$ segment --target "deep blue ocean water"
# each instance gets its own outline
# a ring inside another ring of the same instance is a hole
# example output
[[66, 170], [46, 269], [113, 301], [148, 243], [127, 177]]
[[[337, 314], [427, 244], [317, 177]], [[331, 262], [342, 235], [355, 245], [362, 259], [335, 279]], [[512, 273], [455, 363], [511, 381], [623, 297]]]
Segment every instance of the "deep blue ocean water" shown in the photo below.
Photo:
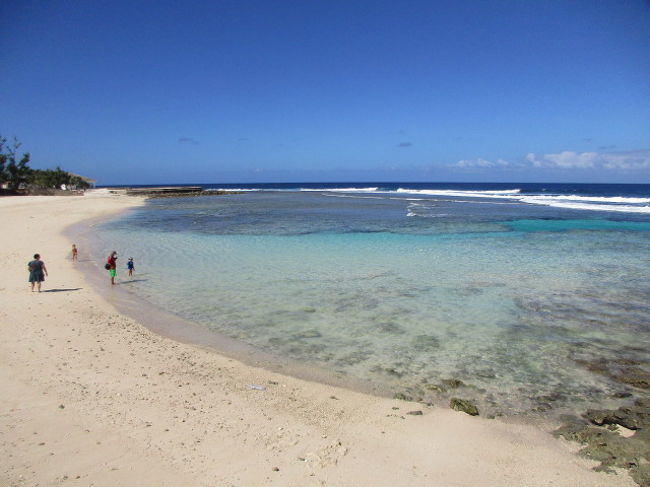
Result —
[[[550, 409], [558, 413], [613, 403], [622, 396], [644, 393], [593, 371], [588, 364], [602, 361], [647, 365], [650, 333], [650, 185], [385, 183], [294, 183], [290, 184], [210, 185], [206, 189], [238, 189], [240, 194], [154, 200], [99, 227], [101, 238], [97, 256], [113, 250], [135, 258], [138, 280], [128, 284], [128, 291], [159, 307], [266, 352], [367, 383], [385, 392], [401, 392], [436, 403], [452, 395], [472, 396], [488, 414], [515, 414]], [[442, 382], [456, 378], [466, 385], [452, 391]]]

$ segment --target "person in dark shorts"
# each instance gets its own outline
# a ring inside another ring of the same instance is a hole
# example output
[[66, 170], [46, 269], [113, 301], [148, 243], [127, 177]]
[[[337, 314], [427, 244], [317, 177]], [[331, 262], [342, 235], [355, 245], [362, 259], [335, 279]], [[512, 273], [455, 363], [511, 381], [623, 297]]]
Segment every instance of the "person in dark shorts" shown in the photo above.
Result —
[[116, 263], [117, 257], [117, 253], [118, 252], [114, 251], [108, 256], [107, 260], [106, 269], [108, 270], [111, 281], [111, 284], [114, 285], [115, 284], [116, 270], [117, 266]]
[[72, 244], [72, 261], [75, 262], [78, 260], [78, 250], [75, 244]]
[[130, 277], [133, 275], [134, 267], [135, 269], [134, 264], [133, 257], [130, 257], [127, 262], [128, 276]]
[[44, 280], [44, 276], [48, 275], [48, 272], [44, 262], [40, 260], [40, 254], [34, 254], [34, 259], [28, 263], [29, 277], [29, 282], [31, 283], [31, 287], [32, 293], [37, 288], [38, 292], [41, 292], [41, 284]]

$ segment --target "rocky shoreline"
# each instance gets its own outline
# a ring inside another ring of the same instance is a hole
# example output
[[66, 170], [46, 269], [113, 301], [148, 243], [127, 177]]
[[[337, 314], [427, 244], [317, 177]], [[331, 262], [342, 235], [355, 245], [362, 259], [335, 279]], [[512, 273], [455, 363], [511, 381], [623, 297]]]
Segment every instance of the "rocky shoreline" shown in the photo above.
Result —
[[650, 487], [650, 371], [650, 361], [630, 360], [621, 360], [610, 362], [601, 360], [581, 361], [580, 365], [584, 366], [593, 372], [629, 386], [630, 392], [620, 399], [627, 402], [617, 409], [588, 409], [581, 417], [565, 416], [563, 426], [556, 430], [555, 435], [584, 445], [579, 453], [601, 463], [596, 469], [609, 472], [614, 467], [629, 469], [631, 477], [642, 487]]
[[630, 406], [623, 406], [615, 410], [589, 410], [583, 414], [582, 418], [568, 417], [564, 425], [555, 432], [556, 436], [581, 443], [584, 447], [580, 450], [581, 454], [601, 463], [594, 470], [611, 472], [612, 467], [629, 469], [631, 477], [642, 487], [650, 487], [650, 398], [638, 399]]
[[[616, 409], [588, 409], [580, 415], [566, 414], [559, 416], [561, 426], [553, 432], [554, 436], [583, 444], [580, 454], [601, 463], [594, 470], [612, 473], [614, 468], [628, 469], [633, 480], [641, 487], [650, 487], [650, 361], [629, 358], [610, 361], [599, 358], [587, 360], [580, 358], [576, 364], [619, 385], [621, 389], [610, 396], [621, 405]], [[490, 419], [503, 415], [489, 406], [486, 415], [476, 405], [495, 406], [490, 400], [482, 395], [483, 391], [458, 379], [445, 379], [435, 383], [425, 384], [421, 387], [411, 387], [394, 394], [395, 399], [419, 402], [426, 405], [441, 404], [440, 400], [447, 402], [450, 408], [473, 416], [480, 415]], [[559, 394], [535, 398], [540, 404], [530, 412], [547, 412], [556, 408], [563, 397]]]
[[156, 187], [134, 188], [109, 188], [109, 191], [114, 194], [124, 194], [128, 196], [136, 196], [148, 198], [169, 198], [184, 197], [207, 196], [233, 194], [240, 194], [236, 191], [214, 190], [206, 190], [199, 186], [181, 186], [173, 187]]

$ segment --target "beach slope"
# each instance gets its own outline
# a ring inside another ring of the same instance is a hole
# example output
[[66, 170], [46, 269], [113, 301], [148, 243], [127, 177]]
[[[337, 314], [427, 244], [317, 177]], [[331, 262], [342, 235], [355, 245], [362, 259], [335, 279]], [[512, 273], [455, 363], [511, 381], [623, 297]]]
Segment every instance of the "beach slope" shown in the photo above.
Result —
[[[591, 470], [596, 464], [574, 454], [578, 448], [532, 426], [489, 420], [445, 409], [372, 396], [317, 383], [308, 382], [244, 364], [211, 351], [156, 335], [134, 320], [118, 313], [111, 303], [113, 293], [106, 277], [106, 290], [92, 289], [80, 269], [69, 258], [71, 243], [61, 232], [71, 224], [107, 216], [142, 203], [141, 199], [95, 191], [81, 197], [0, 197], [0, 334], [0, 446], [0, 484], [10, 486], [116, 486], [232, 486], [278, 485], [283, 486], [559, 486], [610, 487], [635, 485], [625, 473], [608, 474]], [[36, 252], [40, 253], [50, 272], [41, 293], [30, 293], [26, 264]], [[81, 248], [80, 260], [87, 258]]]

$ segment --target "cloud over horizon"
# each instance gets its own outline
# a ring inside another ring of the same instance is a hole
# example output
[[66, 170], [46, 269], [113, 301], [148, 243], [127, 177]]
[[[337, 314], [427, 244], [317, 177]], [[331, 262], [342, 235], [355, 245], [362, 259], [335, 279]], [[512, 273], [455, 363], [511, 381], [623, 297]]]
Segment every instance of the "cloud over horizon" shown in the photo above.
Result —
[[509, 161], [501, 159], [492, 161], [480, 158], [474, 159], [465, 159], [449, 165], [450, 167], [462, 169], [473, 169], [477, 170], [498, 168], [503, 169], [532, 169], [559, 170], [588, 170], [592, 169], [611, 171], [638, 171], [650, 168], [650, 150], [638, 150], [634, 151], [604, 152], [584, 152], [566, 151], [541, 155], [529, 153], [520, 161]]
[[460, 168], [485, 168], [504, 167], [508, 167], [512, 164], [502, 159], [498, 159], [497, 161], [491, 161], [480, 158], [469, 160], [461, 160], [456, 163], [451, 165]]

